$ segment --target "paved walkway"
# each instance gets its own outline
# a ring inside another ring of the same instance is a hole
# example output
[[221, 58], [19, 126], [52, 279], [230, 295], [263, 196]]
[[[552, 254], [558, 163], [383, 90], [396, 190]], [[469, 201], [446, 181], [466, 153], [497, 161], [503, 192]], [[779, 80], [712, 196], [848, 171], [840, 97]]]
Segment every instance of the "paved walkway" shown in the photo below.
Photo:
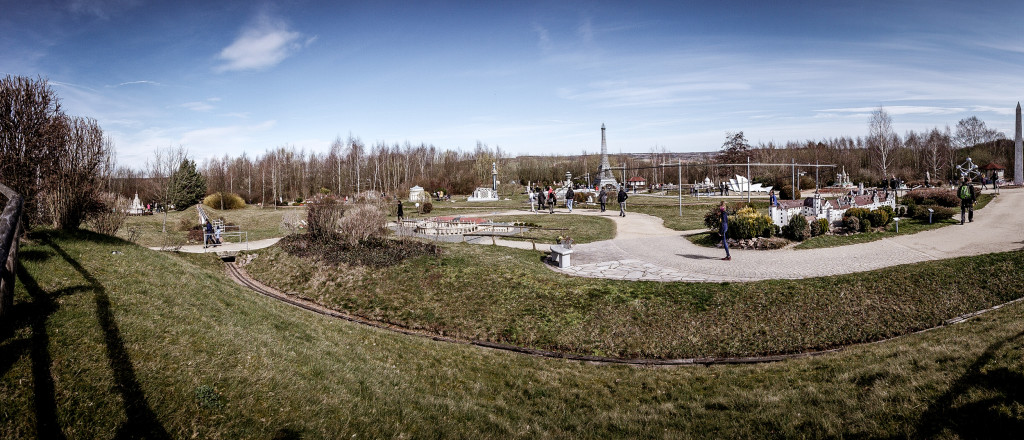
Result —
[[[246, 243], [228, 243], [218, 246], [205, 247], [201, 244], [195, 245], [185, 245], [178, 249], [180, 252], [195, 253], [199, 253], [214, 252], [218, 253], [233, 252], [265, 248], [271, 246], [279, 241], [282, 237], [277, 237], [266, 239], [253, 241]], [[150, 247], [150, 249], [157, 250], [166, 250], [161, 247]]]
[[832, 248], [803, 250], [790, 249], [774, 250], [731, 250], [732, 261], [721, 261], [724, 250], [695, 245], [685, 238], [686, 233], [665, 228], [660, 218], [629, 212], [626, 217], [618, 217], [617, 209], [603, 213], [593, 210], [576, 210], [573, 214], [603, 216], [616, 222], [618, 233], [613, 240], [574, 245], [573, 267], [554, 270], [578, 276], [630, 280], [670, 281], [751, 281], [771, 279], [796, 279], [867, 271], [896, 265], [1013, 250], [1024, 249], [1024, 223], [1020, 214], [1024, 209], [1024, 189], [1006, 190], [983, 210], [977, 212], [973, 223], [949, 226], [910, 235], [899, 236], [867, 243]]

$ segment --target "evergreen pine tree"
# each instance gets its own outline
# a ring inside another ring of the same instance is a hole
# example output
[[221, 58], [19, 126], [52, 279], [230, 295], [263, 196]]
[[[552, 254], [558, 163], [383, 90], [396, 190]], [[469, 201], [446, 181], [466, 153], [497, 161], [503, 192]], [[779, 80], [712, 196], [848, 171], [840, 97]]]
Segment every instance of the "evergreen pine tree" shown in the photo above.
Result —
[[206, 195], [207, 187], [205, 179], [197, 170], [195, 162], [189, 159], [185, 159], [181, 163], [178, 170], [171, 176], [172, 193], [171, 202], [177, 210], [183, 210], [199, 202]]

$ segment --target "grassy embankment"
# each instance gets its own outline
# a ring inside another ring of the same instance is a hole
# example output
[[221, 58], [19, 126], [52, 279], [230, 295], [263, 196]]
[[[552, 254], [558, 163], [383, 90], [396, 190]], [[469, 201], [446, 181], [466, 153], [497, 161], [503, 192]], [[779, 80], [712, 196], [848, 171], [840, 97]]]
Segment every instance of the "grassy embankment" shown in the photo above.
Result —
[[[1024, 268], [1024, 253], [1014, 252], [894, 267], [871, 272], [801, 280], [778, 280], [749, 283], [672, 283], [619, 281], [568, 277], [541, 266], [542, 252], [482, 246], [451, 244], [441, 257], [421, 257], [379, 270], [356, 266], [333, 266], [289, 255], [278, 246], [252, 252], [259, 255], [246, 269], [258, 280], [337, 310], [405, 327], [468, 339], [488, 340], [535, 348], [605, 356], [665, 358], [756, 355], [806, 351], [881, 339], [940, 324], [943, 320], [1022, 296], [1017, 273]], [[964, 279], [963, 273], [987, 274]]]
[[1024, 423], [1020, 407], [1024, 368], [1019, 355], [1024, 348], [1024, 304], [1015, 304], [959, 325], [880, 344], [858, 346], [837, 354], [762, 365], [646, 369], [534, 358], [388, 333], [315, 315], [254, 294], [230, 282], [208, 257], [183, 257], [153, 252], [127, 243], [86, 233], [74, 236], [45, 233], [24, 244], [14, 311], [0, 329], [0, 438], [133, 438], [148, 433], [151, 438], [294, 438], [437, 437], [496, 438], [576, 437], [687, 438], [900, 437], [1004, 437], [1018, 434]]

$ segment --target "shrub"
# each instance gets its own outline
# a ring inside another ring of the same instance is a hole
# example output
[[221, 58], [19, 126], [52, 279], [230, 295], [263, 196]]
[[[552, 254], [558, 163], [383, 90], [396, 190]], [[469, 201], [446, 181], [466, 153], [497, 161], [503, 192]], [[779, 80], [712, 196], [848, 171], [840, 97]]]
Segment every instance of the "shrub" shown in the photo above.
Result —
[[801, 199], [801, 194], [798, 188], [795, 193], [795, 198], [794, 198], [791, 185], [787, 185], [780, 188], [778, 198], [782, 200]]
[[860, 231], [860, 219], [855, 216], [849, 216], [843, 218], [843, 224], [848, 230], [853, 231]]
[[308, 232], [312, 238], [317, 239], [333, 237], [337, 232], [338, 223], [344, 213], [345, 209], [340, 200], [333, 196], [329, 195], [315, 198], [307, 207], [307, 224]]
[[860, 221], [860, 231], [863, 232], [869, 232], [873, 229], [873, 225], [870, 219], [866, 218]]
[[593, 193], [589, 192], [576, 191], [574, 194], [574, 199], [575, 203], [580, 204], [585, 203], [589, 196], [595, 201], [597, 197]]
[[94, 230], [99, 233], [114, 236], [123, 225], [127, 216], [127, 211], [129, 207], [129, 203], [127, 199], [121, 196], [110, 193], [100, 195], [100, 200], [104, 208], [90, 216], [90, 222]]
[[223, 209], [227, 210], [244, 208], [246, 205], [245, 201], [237, 194], [221, 192], [217, 192], [203, 198], [203, 204], [213, 209]]
[[936, 222], [952, 218], [956, 212], [954, 209], [940, 206], [932, 206], [930, 207], [918, 207], [913, 216], [913, 218], [924, 222], [928, 222], [929, 216], [928, 208], [930, 208], [934, 211], [932, 214], [932, 221]]
[[801, 214], [795, 214], [790, 220], [788, 224], [783, 227], [783, 234], [785, 237], [795, 241], [804, 241], [810, 234], [810, 229], [806, 217]]
[[800, 176], [799, 183], [799, 187], [801, 190], [806, 189], [815, 189], [815, 182], [814, 178], [808, 175]]
[[847, 210], [843, 213], [844, 218], [849, 217], [855, 217], [862, 220], [867, 217], [870, 212], [867, 208], [851, 208]]
[[432, 210], [432, 203], [428, 201], [429, 202], [425, 202], [421, 205], [420, 212], [424, 214], [429, 214]]
[[715, 233], [719, 233], [721, 226], [721, 217], [718, 206], [714, 206], [708, 211], [706, 213], [704, 217], [704, 225]]
[[907, 193], [905, 197], [911, 200], [918, 205], [937, 205], [951, 208], [959, 206], [960, 201], [956, 194], [953, 190], [944, 188], [919, 188]]
[[881, 227], [887, 225], [891, 219], [889, 215], [885, 210], [877, 209], [869, 212], [866, 218], [870, 221], [870, 223], [876, 227]]
[[770, 217], [757, 211], [751, 207], [744, 207], [730, 217], [728, 235], [730, 238], [739, 239], [748, 239], [756, 237], [770, 237], [774, 231], [773, 223]]
[[818, 219], [812, 224], [811, 229], [811, 236], [817, 236], [826, 234], [829, 230], [829, 221], [823, 218], [822, 219]]
[[339, 222], [339, 237], [342, 242], [352, 246], [373, 239], [383, 239], [386, 232], [386, 216], [385, 211], [374, 204], [364, 203], [366, 204], [357, 204], [345, 210]]

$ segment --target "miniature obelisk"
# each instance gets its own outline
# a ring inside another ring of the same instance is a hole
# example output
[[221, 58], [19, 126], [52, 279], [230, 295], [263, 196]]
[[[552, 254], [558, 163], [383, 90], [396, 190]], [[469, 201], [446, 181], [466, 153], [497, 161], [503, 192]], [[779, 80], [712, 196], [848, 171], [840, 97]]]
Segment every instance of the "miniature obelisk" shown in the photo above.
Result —
[[601, 162], [598, 174], [595, 184], [596, 187], [601, 188], [610, 185], [614, 187], [619, 186], [611, 171], [611, 169], [607, 154], [607, 146], [605, 132], [606, 128], [604, 124], [602, 124], [601, 131]]
[[1024, 141], [1022, 141], [1022, 123], [1021, 106], [1019, 102], [1016, 108], [1015, 142], [1014, 171], [1014, 185], [1024, 185]]

